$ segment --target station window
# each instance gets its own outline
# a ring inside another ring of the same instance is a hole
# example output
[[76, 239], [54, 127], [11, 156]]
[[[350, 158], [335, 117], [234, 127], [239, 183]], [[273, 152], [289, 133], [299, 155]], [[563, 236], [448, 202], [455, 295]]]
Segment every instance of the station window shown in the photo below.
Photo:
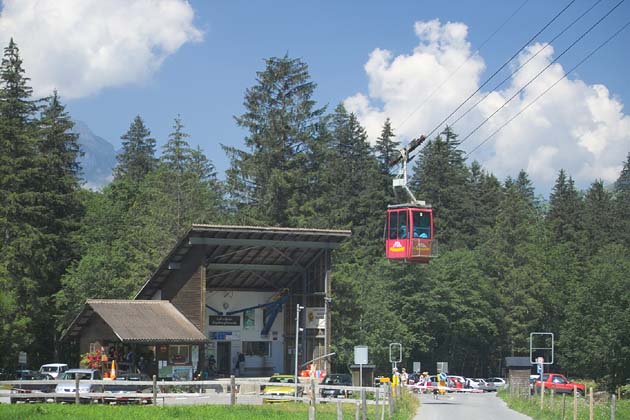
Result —
[[187, 345], [170, 345], [169, 348], [169, 359], [172, 364], [185, 364], [189, 363], [189, 351], [190, 347]]
[[271, 343], [267, 341], [252, 341], [250, 342], [243, 342], [243, 352], [245, 356], [256, 356], [271, 357]]

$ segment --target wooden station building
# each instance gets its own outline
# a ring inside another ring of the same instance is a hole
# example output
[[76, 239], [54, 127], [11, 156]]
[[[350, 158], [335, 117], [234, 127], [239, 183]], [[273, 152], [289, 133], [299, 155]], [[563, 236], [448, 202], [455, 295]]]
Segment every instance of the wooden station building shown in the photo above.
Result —
[[[298, 304], [305, 308], [300, 311], [298, 353], [299, 365], [330, 352], [330, 335], [331, 251], [351, 235], [351, 231], [266, 227], [193, 225], [174, 247], [132, 300], [88, 300], [80, 313], [63, 333], [62, 340], [74, 342], [81, 353], [114, 346], [123, 353], [131, 350], [136, 357], [141, 354], [146, 355], [147, 371], [161, 378], [186, 379], [214, 362], [217, 373], [225, 375], [267, 376], [273, 373], [292, 373], [295, 366], [296, 311]], [[323, 358], [317, 368], [327, 370], [327, 362]]]

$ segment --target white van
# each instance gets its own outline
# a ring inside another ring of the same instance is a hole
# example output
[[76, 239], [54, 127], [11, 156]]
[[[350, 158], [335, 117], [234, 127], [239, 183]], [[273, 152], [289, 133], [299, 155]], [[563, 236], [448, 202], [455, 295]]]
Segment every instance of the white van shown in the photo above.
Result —
[[39, 372], [43, 374], [46, 374], [50, 376], [54, 379], [57, 379], [64, 372], [68, 370], [68, 365], [61, 363], [52, 363], [50, 364], [45, 364], [41, 366]]

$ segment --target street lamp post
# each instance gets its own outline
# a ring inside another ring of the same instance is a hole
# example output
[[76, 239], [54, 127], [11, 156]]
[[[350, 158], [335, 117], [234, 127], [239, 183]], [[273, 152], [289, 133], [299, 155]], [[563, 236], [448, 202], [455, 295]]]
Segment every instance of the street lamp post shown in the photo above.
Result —
[[297, 303], [296, 308], [296, 322], [295, 345], [295, 370], [294, 377], [295, 387], [294, 396], [297, 401], [298, 395], [298, 358], [299, 338], [299, 334], [302, 329], [299, 326], [300, 315], [300, 311], [304, 309], [304, 307]]

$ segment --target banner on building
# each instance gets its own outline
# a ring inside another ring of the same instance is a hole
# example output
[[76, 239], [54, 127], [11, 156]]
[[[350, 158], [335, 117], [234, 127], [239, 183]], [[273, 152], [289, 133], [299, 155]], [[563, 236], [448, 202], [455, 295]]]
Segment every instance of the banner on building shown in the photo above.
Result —
[[326, 322], [325, 319], [325, 307], [310, 307], [305, 309], [306, 319], [306, 328], [313, 329], [325, 329]]
[[240, 316], [209, 316], [209, 326], [240, 326]]

